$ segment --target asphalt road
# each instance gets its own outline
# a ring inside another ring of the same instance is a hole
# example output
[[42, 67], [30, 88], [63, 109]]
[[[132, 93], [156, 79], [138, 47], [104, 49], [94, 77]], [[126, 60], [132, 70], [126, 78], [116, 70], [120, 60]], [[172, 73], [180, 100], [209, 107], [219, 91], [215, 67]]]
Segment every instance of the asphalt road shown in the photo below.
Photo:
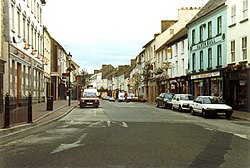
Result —
[[108, 167], [128, 168], [149, 167], [187, 167], [192, 168], [209, 167], [214, 168], [218, 167], [227, 168], [234, 167], [246, 168], [250, 167], [250, 134], [249, 130], [250, 122], [239, 120], [227, 120], [224, 118], [213, 118], [207, 119], [197, 116], [191, 116], [189, 113], [183, 112], [182, 113], [156, 107], [152, 105], [137, 103], [124, 103], [101, 101], [101, 108], [77, 108], [65, 117], [60, 120], [44, 126], [20, 134], [0, 146], [0, 168], [19, 167]]

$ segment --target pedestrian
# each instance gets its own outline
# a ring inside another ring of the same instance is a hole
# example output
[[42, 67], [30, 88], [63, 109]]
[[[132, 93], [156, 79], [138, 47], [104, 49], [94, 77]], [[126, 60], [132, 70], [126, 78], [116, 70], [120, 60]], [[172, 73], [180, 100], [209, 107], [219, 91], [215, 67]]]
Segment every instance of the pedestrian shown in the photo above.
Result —
[[124, 92], [125, 102], [127, 102], [127, 97], [128, 95], [126, 91]]

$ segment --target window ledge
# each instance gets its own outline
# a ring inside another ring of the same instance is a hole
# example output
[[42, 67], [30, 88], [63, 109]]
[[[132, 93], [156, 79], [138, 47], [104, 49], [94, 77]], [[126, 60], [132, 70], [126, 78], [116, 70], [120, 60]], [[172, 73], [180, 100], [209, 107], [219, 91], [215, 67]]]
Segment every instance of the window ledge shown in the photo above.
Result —
[[249, 18], [247, 18], [242, 20], [238, 23], [243, 23], [249, 20], [247, 19]]
[[203, 69], [199, 69], [200, 72], [205, 71]]
[[228, 26], [230, 28], [236, 26], [236, 23], [234, 23]]
[[208, 67], [210, 68], [207, 68], [207, 70], [212, 70], [212, 67]]
[[218, 65], [218, 66], [215, 67], [217, 68], [222, 68], [222, 65]]

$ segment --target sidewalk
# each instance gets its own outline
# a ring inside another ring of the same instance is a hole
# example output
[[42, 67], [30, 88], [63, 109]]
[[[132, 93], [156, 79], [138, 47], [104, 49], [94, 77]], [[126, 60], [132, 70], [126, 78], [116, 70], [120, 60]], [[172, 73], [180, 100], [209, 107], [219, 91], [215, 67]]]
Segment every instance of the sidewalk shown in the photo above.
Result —
[[37, 126], [48, 123], [61, 118], [67, 114], [71, 111], [79, 104], [77, 100], [72, 100], [71, 102], [71, 106], [68, 105], [68, 100], [58, 100], [53, 102], [53, 110], [51, 111], [47, 111], [47, 106], [46, 102], [38, 103], [32, 105], [32, 115], [33, 123], [22, 123], [14, 124], [10, 125], [10, 128], [0, 128], [0, 138], [5, 136], [19, 132], [29, 128]]

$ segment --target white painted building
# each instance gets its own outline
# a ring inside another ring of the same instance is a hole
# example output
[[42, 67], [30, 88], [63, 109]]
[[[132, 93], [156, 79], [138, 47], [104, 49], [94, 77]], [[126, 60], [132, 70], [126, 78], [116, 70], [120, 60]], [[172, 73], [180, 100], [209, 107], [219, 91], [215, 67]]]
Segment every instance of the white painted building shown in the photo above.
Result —
[[34, 100], [40, 101], [44, 94], [44, 83], [42, 82], [44, 79], [43, 71], [44, 67], [43, 42], [43, 34], [42, 11], [42, 6], [46, 4], [45, 0], [6, 0], [4, 4], [4, 24], [5, 22], [4, 33], [5, 37], [4, 42], [4, 54], [8, 55], [7, 64], [6, 62], [5, 70], [6, 74], [9, 74], [6, 81], [3, 85], [8, 86], [5, 90], [11, 94], [9, 95], [19, 98], [26, 96], [30, 93], [32, 94]]

